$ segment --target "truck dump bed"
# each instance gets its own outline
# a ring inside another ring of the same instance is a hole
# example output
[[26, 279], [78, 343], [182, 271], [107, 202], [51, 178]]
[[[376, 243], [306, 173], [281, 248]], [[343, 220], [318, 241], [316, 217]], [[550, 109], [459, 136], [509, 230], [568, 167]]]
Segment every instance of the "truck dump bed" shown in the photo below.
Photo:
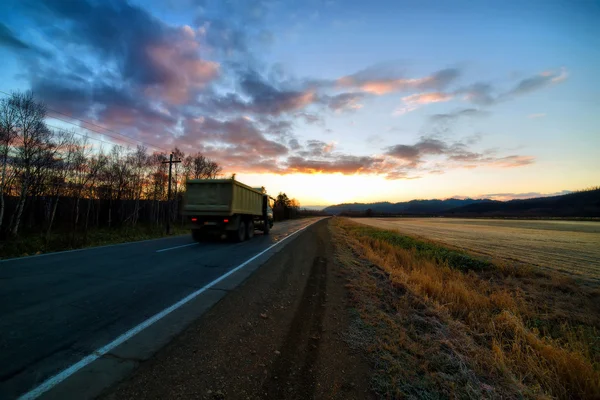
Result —
[[186, 184], [186, 192], [184, 198], [184, 204], [182, 212], [184, 215], [207, 216], [230, 216], [236, 214], [242, 214], [258, 216], [262, 216], [263, 192], [231, 179], [201, 179], [199, 180], [188, 180]]

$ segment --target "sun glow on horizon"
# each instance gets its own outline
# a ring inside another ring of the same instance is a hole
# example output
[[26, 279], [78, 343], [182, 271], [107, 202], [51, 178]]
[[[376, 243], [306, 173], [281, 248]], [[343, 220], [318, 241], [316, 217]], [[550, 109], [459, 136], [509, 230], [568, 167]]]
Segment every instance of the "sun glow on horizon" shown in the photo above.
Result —
[[380, 192], [382, 186], [387, 182], [383, 177], [370, 175], [314, 174], [290, 174], [286, 175], [266, 174], [250, 174], [240, 173], [235, 178], [251, 186], [256, 185], [265, 186], [270, 195], [276, 195], [280, 192], [284, 192], [290, 197], [298, 199], [301, 205], [331, 205], [350, 202], [372, 201], [370, 195]]

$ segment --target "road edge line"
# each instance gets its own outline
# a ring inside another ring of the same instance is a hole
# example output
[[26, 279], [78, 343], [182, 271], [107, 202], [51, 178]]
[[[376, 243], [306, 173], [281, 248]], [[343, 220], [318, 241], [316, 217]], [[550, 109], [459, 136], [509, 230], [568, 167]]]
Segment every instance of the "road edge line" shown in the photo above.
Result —
[[244, 267], [248, 264], [291, 237], [324, 219], [321, 218], [284, 237], [264, 250], [245, 261], [226, 273], [194, 292], [142, 322], [119, 336], [109, 343], [93, 352], [74, 364], [55, 375], [49, 378], [33, 389], [19, 396], [17, 400], [29, 400], [37, 398], [65, 380], [83, 368], [95, 361], [115, 348], [150, 326], [195, 298], [202, 293]]
[[192, 243], [181, 245], [168, 248], [164, 248], [159, 250], [154, 251], [157, 253], [159, 253], [176, 249], [185, 247], [189, 247], [194, 245], [198, 245], [200, 243], [194, 242], [196, 243]]
[[77, 252], [104, 248], [120, 246], [147, 242], [161, 240], [170, 238], [181, 237], [187, 236], [189, 234], [181, 234], [179, 235], [167, 236], [149, 239], [140, 240], [118, 243], [96, 246], [92, 246], [75, 249], [50, 252], [32, 255], [28, 256], [7, 258], [5, 259], [0, 259], [0, 263], [11, 261], [15, 261], [24, 260], [41, 257], [61, 254]]

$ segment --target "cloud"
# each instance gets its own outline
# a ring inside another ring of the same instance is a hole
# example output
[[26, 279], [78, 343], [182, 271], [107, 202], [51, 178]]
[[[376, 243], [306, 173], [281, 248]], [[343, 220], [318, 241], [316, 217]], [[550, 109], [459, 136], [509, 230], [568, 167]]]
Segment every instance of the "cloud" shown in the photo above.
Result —
[[523, 166], [531, 164], [536, 160], [531, 156], [512, 155], [506, 156], [494, 156], [495, 151], [490, 150], [482, 152], [472, 150], [467, 146], [473, 143], [472, 139], [467, 138], [465, 142], [460, 141], [449, 143], [437, 138], [422, 136], [418, 142], [412, 145], [400, 144], [385, 148], [385, 155], [390, 156], [402, 162], [407, 166], [414, 169], [420, 168], [424, 165], [426, 156], [442, 156], [446, 159], [447, 167], [452, 167], [451, 162], [461, 167], [473, 167], [484, 165], [502, 168], [507, 168]]
[[193, 145], [200, 144], [211, 144], [216, 147], [226, 148], [230, 155], [241, 155], [247, 157], [274, 157], [286, 155], [289, 151], [287, 147], [274, 141], [267, 139], [251, 120], [243, 118], [238, 118], [231, 120], [222, 121], [208, 117], [201, 117], [196, 119], [186, 121], [184, 134], [179, 140]]
[[459, 95], [463, 95], [463, 100], [470, 102], [474, 104], [483, 105], [489, 105], [493, 104], [496, 100], [492, 94], [493, 90], [492, 85], [485, 83], [475, 83], [459, 89], [454, 92], [454, 94]]
[[[210, 20], [210, 21], [206, 29], [206, 40], [207, 44], [218, 51], [223, 52], [227, 54], [231, 54], [235, 52], [242, 52], [244, 53], [248, 51], [247, 47], [248, 47], [246, 35], [241, 28], [235, 27], [223, 20]], [[204, 25], [204, 20], [200, 18], [196, 22], [197, 25], [202, 26]]]
[[529, 114], [527, 117], [531, 119], [543, 118], [547, 115], [544, 113], [535, 113], [533, 114]]
[[426, 137], [422, 137], [415, 145], [407, 145], [401, 144], [388, 147], [385, 154], [407, 162], [412, 167], [418, 166], [421, 162], [424, 155], [434, 155], [443, 154], [448, 151], [448, 145], [440, 140]]
[[247, 99], [243, 99], [238, 93], [228, 93], [224, 95], [219, 95], [213, 92], [207, 93], [201, 101], [201, 106], [208, 111], [228, 113], [245, 112], [276, 116], [304, 109], [309, 105], [315, 103], [319, 100], [313, 89], [291, 88], [284, 82], [271, 82], [255, 70], [237, 71], [238, 84], [240, 91]]
[[[408, 179], [416, 179], [425, 174], [443, 174], [447, 169], [462, 168], [472, 168], [483, 166], [501, 168], [509, 168], [529, 165], [535, 161], [533, 157], [518, 155], [496, 156], [494, 151], [489, 150], [480, 152], [469, 149], [468, 144], [464, 142], [447, 142], [437, 138], [429, 137], [421, 137], [414, 145], [402, 144], [386, 147], [383, 154], [358, 156], [337, 152], [333, 143], [328, 143], [318, 140], [307, 141], [302, 147], [296, 140], [294, 146], [295, 153], [277, 165], [277, 173], [283, 174], [294, 173], [339, 173], [347, 175], [360, 174], [380, 175], [389, 180]], [[431, 157], [442, 157], [444, 161], [439, 161], [432, 164], [427, 159]]]
[[[568, 77], [566, 70], [544, 72], [519, 82], [503, 91], [482, 82], [456, 88], [463, 71], [455, 68], [441, 69], [424, 76], [410, 76], [393, 64], [374, 66], [340, 78], [318, 79], [292, 77], [281, 65], [267, 66], [261, 49], [279, 38], [263, 28], [263, 23], [274, 1], [269, 0], [227, 1], [188, 0], [188, 5], [180, 8], [194, 23], [180, 26], [163, 21], [135, 2], [82, 0], [75, 2], [56, 0], [31, 0], [21, 3], [26, 17], [36, 25], [36, 41], [29, 44], [27, 35], [17, 37], [4, 25], [0, 25], [0, 42], [13, 49], [36, 49], [36, 44], [48, 45], [47, 57], [32, 57], [24, 51], [17, 52], [23, 67], [23, 75], [36, 95], [51, 108], [120, 132], [132, 138], [166, 147], [176, 144], [186, 151], [202, 151], [235, 172], [312, 173], [375, 174], [391, 179], [409, 179], [450, 168], [486, 165], [500, 168], [522, 166], [534, 162], [532, 157], [515, 154], [504, 155], [473, 149], [479, 137], [453, 142], [430, 136], [420, 138], [417, 142], [387, 147], [378, 154], [350, 154], [340, 151], [336, 143], [319, 140], [301, 140], [296, 134], [299, 122], [318, 126], [328, 134], [323, 117], [333, 113], [358, 112], [375, 96], [399, 93], [403, 103], [400, 114], [431, 103], [461, 99], [480, 104], [491, 104], [559, 83]], [[432, 122], [486, 115], [479, 108], [465, 108], [431, 117]], [[375, 131], [365, 135], [372, 144], [382, 141]], [[446, 163], [433, 169], [427, 162], [440, 158]], [[180, 7], [170, 2], [169, 7]]]
[[457, 69], [445, 69], [438, 71], [432, 75], [420, 78], [400, 78], [382, 77], [381, 74], [389, 74], [389, 70], [384, 72], [380, 67], [373, 67], [351, 75], [343, 77], [337, 80], [338, 86], [343, 87], [355, 88], [371, 94], [381, 95], [393, 92], [398, 92], [432, 90], [440, 90], [446, 87], [460, 76], [460, 71]]
[[551, 193], [532, 192], [516, 193], [499, 193], [483, 194], [475, 197], [480, 198], [484, 198], [496, 200], [505, 201], [523, 199], [537, 198], [544, 197], [558, 196], [573, 193], [569, 190], [562, 190], [562, 191]]
[[364, 94], [358, 93], [343, 93], [333, 96], [324, 96], [320, 98], [321, 102], [325, 104], [330, 109], [336, 112], [358, 110], [364, 106], [359, 102], [364, 98]]
[[191, 1], [197, 6], [180, 5], [180, 12], [192, 13], [196, 12], [194, 24], [202, 30], [205, 43], [214, 52], [229, 59], [234, 58], [241, 61], [251, 59], [253, 47], [270, 44], [274, 39], [274, 35], [269, 31], [263, 28], [263, 23], [275, 1], [267, 0], [221, 1], [210, 2], [202, 0]]
[[305, 173], [309, 174], [324, 173], [339, 173], [349, 175], [364, 173], [380, 173], [381, 171], [378, 165], [383, 161], [381, 159], [369, 156], [337, 155], [328, 159], [316, 160], [293, 156], [289, 157], [285, 165], [287, 173]]
[[19, 50], [27, 50], [31, 48], [29, 45], [17, 38], [11, 30], [4, 24], [0, 22], [0, 45]]
[[266, 81], [260, 74], [252, 70], [244, 72], [240, 81], [240, 86], [243, 92], [252, 98], [250, 109], [256, 112], [276, 115], [283, 112], [301, 109], [312, 103], [317, 99], [313, 90], [300, 90], [282, 89], [278, 88], [273, 84]]
[[408, 96], [402, 98], [403, 105], [399, 107], [394, 111], [394, 115], [401, 115], [416, 110], [420, 105], [441, 102], [445, 102], [449, 101], [453, 99], [452, 95], [440, 92], [429, 92], [427, 93], [419, 93]]
[[179, 47], [164, 44], [149, 48], [147, 50], [148, 55], [154, 64], [155, 68], [160, 69], [164, 75], [164, 81], [156, 85], [147, 87], [146, 93], [151, 94], [168, 101], [173, 104], [181, 104], [187, 102], [193, 89], [200, 89], [217, 77], [219, 73], [219, 63], [186, 56], [183, 49]]
[[480, 133], [479, 132], [466, 136], [463, 140], [463, 142], [468, 145], [472, 145], [480, 142], [482, 138], [483, 135]]
[[291, 150], [298, 150], [302, 148], [302, 147], [297, 139], [291, 139], [288, 144]]
[[464, 117], [483, 117], [489, 115], [487, 111], [471, 108], [462, 109], [451, 112], [450, 113], [434, 114], [429, 117], [430, 120], [438, 122], [455, 120]]
[[456, 95], [461, 95], [463, 100], [476, 104], [484, 106], [492, 105], [499, 102], [510, 100], [523, 95], [563, 82], [568, 78], [568, 71], [563, 67], [562, 69], [545, 71], [521, 80], [512, 88], [506, 91], [498, 93], [489, 83], [478, 82], [458, 89], [452, 93]]
[[504, 168], [511, 168], [525, 166], [535, 163], [535, 158], [532, 156], [526, 156], [512, 155], [510, 156], [495, 158], [489, 157], [481, 159], [481, 161], [493, 166]]
[[537, 75], [521, 80], [515, 87], [504, 94], [503, 97], [511, 97], [526, 94], [538, 90], [544, 87], [562, 82], [568, 78], [568, 74], [565, 68], [558, 71], [545, 71]]
[[[70, 59], [78, 59], [80, 64], [86, 63], [89, 73], [84, 78], [105, 84], [113, 81], [114, 87], [125, 85], [127, 90], [134, 90], [140, 95], [152, 97], [160, 101], [175, 104], [186, 102], [194, 92], [204, 87], [219, 76], [220, 68], [217, 62], [204, 59], [200, 56], [200, 43], [190, 33], [190, 26], [177, 27], [166, 24], [152, 16], [143, 9], [125, 2], [94, 2], [83, 0], [71, 4], [60, 0], [31, 2], [30, 15], [58, 50], [54, 52], [52, 59], [44, 63], [31, 63], [29, 73], [36, 82], [59, 79], [70, 66], [64, 62]], [[105, 69], [99, 69], [97, 65], [104, 65]], [[33, 92], [37, 92], [36, 87], [32, 85]]]
[[335, 143], [332, 142], [328, 143], [318, 140], [308, 140], [305, 145], [306, 149], [297, 153], [299, 156], [306, 157], [325, 157], [329, 155], [333, 151], [335, 147]]
[[317, 114], [315, 114], [304, 112], [294, 114], [295, 118], [303, 119], [305, 123], [310, 124], [320, 125], [322, 126], [324, 125], [324, 121], [323, 117]]

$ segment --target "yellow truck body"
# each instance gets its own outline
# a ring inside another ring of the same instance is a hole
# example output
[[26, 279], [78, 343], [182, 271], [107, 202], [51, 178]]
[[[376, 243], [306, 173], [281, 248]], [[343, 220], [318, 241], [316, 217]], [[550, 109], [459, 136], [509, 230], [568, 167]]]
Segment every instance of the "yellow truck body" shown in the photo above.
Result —
[[187, 218], [194, 240], [200, 241], [206, 235], [226, 235], [237, 241], [242, 241], [253, 237], [255, 229], [267, 234], [273, 225], [273, 215], [269, 201], [269, 197], [263, 188], [253, 188], [233, 179], [198, 179], [200, 180], [187, 180], [182, 211], [182, 215]]
[[197, 180], [188, 180], [186, 184], [186, 192], [184, 198], [183, 215], [197, 215], [201, 216], [206, 215], [229, 216], [236, 214], [244, 214], [248, 215], [261, 216], [263, 212], [263, 197], [265, 193], [250, 187], [238, 181], [230, 179], [201, 179]]

